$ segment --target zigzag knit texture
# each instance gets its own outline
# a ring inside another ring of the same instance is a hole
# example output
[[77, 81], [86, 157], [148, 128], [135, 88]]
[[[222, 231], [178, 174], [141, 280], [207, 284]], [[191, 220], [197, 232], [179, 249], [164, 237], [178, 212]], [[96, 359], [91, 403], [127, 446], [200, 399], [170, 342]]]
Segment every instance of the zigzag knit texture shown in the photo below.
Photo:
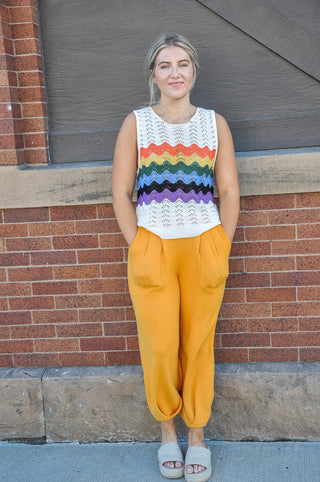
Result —
[[136, 117], [139, 160], [137, 178], [137, 206], [136, 210], [138, 225], [143, 227], [164, 239], [170, 239], [197, 236], [220, 223], [219, 213], [214, 201], [214, 166], [218, 145], [217, 131], [214, 111], [198, 107], [194, 115], [189, 122], [182, 124], [169, 124], [162, 120], [150, 106], [134, 111]]

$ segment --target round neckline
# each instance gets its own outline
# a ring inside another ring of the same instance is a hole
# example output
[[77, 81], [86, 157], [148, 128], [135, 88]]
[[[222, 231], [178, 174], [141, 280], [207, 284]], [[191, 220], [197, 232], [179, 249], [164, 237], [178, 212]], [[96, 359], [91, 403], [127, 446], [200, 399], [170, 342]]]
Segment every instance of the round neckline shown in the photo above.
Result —
[[155, 116], [161, 121], [165, 124], [169, 126], [185, 126], [189, 124], [196, 116], [198, 112], [198, 107], [196, 107], [196, 111], [195, 112], [189, 120], [188, 122], [182, 123], [169, 123], [163, 120], [154, 110], [152, 106], [149, 106], [151, 110], [154, 115]]

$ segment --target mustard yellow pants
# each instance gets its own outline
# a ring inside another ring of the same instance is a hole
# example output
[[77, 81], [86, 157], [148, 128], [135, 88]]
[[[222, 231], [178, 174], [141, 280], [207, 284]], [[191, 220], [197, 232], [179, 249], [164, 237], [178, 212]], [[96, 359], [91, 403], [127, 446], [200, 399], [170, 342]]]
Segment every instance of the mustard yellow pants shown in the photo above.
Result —
[[221, 224], [196, 237], [164, 240], [140, 226], [137, 234], [129, 249], [128, 262], [128, 273], [129, 287], [137, 322], [139, 342], [147, 400], [151, 412], [158, 421], [165, 421], [171, 419], [179, 413], [188, 427], [204, 427], [209, 420], [214, 393], [214, 360], [213, 347], [215, 328], [228, 274], [228, 260], [231, 243]]

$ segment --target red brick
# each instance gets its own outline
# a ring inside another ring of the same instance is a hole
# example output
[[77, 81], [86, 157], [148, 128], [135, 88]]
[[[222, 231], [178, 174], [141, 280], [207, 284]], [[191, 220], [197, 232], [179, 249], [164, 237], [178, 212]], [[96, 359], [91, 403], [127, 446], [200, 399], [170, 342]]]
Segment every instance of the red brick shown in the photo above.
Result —
[[[12, 135], [10, 134], [8, 135], [0, 135], [0, 149], [3, 150], [7, 150], [5, 149], [11, 150], [15, 149], [17, 146], [15, 140], [16, 142], [16, 138]], [[20, 146], [19, 144], [19, 148], [23, 147], [23, 144], [21, 144]]]
[[303, 240], [299, 241], [272, 241], [272, 254], [276, 255], [301, 254], [314, 254], [319, 253], [319, 244], [320, 246], [319, 240], [308, 240], [308, 242]]
[[320, 285], [320, 272], [310, 272], [297, 271], [299, 272], [277, 273], [272, 273], [271, 278], [272, 282], [272, 286], [290, 286], [313, 285]]
[[315, 362], [320, 361], [320, 348], [301, 348], [300, 351], [300, 361], [303, 362]]
[[291, 347], [298, 346], [296, 347], [303, 346], [320, 346], [320, 332], [316, 333], [312, 332], [299, 332], [297, 333], [279, 333], [271, 335], [272, 346], [276, 347], [277, 346], [293, 346]]
[[287, 271], [291, 271], [295, 270], [295, 258], [292, 256], [285, 256], [281, 257], [270, 257], [248, 258], [245, 259], [245, 266], [246, 272], [258, 272]]
[[0, 268], [0, 282], [5, 282], [6, 280], [6, 270], [4, 268]]
[[126, 293], [112, 293], [112, 294], [108, 294], [102, 295], [102, 302], [104, 307], [109, 307], [126, 306], [128, 305]]
[[221, 318], [252, 318], [267, 317], [271, 316], [271, 303], [248, 303], [238, 304], [226, 304], [222, 305], [221, 310]]
[[32, 283], [32, 290], [34, 295], [58, 294], [77, 294], [77, 283], [74, 281], [51, 281], [49, 282], [38, 282]]
[[[21, 103], [41, 102], [41, 103], [45, 102], [45, 93], [43, 87], [19, 87], [19, 98]], [[46, 136], [43, 134], [33, 134], [29, 135], [27, 133], [24, 137], [26, 147], [46, 147]], [[33, 61], [29, 60], [28, 64], [25, 69], [19, 69], [22, 70], [36, 70], [35, 65], [32, 64], [39, 63], [39, 57], [37, 56]]]
[[310, 207], [319, 207], [320, 203], [320, 192], [317, 192], [313, 193], [300, 193], [295, 195], [296, 199], [296, 204], [297, 208]]
[[0, 312], [3, 311], [7, 311], [9, 309], [8, 300], [7, 298], [0, 298]]
[[0, 266], [18, 266], [29, 265], [30, 261], [29, 254], [27, 253], [0, 253]]
[[269, 273], [240, 273], [236, 274], [230, 274], [226, 286], [229, 287], [266, 287], [270, 286], [270, 277]]
[[0, 355], [0, 368], [9, 368], [13, 367], [13, 356], [11, 355]]
[[34, 134], [24, 134], [24, 140], [26, 149], [27, 148], [34, 148], [43, 147], [43, 148], [47, 146], [47, 141], [46, 134], [42, 133], [38, 133]]
[[61, 310], [55, 309], [51, 311], [44, 310], [38, 311], [33, 311], [33, 322], [36, 324], [40, 324], [63, 323], [76, 323], [78, 320], [77, 310]]
[[270, 224], [274, 225], [277, 224], [286, 224], [290, 225], [299, 224], [320, 223], [320, 209], [298, 209], [296, 210], [286, 210], [278, 212], [272, 212], [269, 214]]
[[249, 241], [274, 240], [283, 239], [295, 239], [296, 235], [295, 230], [295, 226], [269, 226], [265, 227], [256, 227], [246, 228], [245, 231], [246, 240]]
[[71, 352], [78, 351], [79, 347], [78, 339], [69, 339], [65, 338], [61, 339], [51, 339], [40, 339], [34, 341], [35, 347], [35, 352], [48, 352], [46, 353], [55, 352]]
[[[41, 55], [40, 43], [38, 39], [22, 39], [20, 40], [15, 40], [15, 45], [16, 55], [25, 55], [36, 54]], [[25, 85], [28, 86], [27, 82]], [[32, 85], [32, 82], [31, 84], [28, 85]]]
[[0, 326], [0, 339], [9, 339], [10, 337], [10, 328], [7, 326]]
[[103, 264], [101, 267], [101, 277], [106, 278], [126, 278], [127, 274], [127, 263], [112, 263], [108, 264]]
[[54, 353], [48, 353], [50, 354], [45, 353], [43, 354], [34, 353], [30, 354], [14, 354], [14, 367], [53, 367], [58, 366], [58, 355]]
[[31, 340], [7, 340], [5, 341], [0, 341], [0, 353], [12, 354], [19, 353], [24, 353], [33, 352], [33, 341]]
[[31, 119], [33, 118], [26, 118], [28, 119], [23, 119], [23, 128], [24, 132], [33, 133], [42, 133], [47, 131], [47, 119], [43, 118]]
[[8, 10], [7, 5], [0, 4], [0, 13], [1, 17], [0, 17], [2, 22], [10, 23], [9, 8]]
[[284, 194], [285, 195], [275, 195], [253, 196], [243, 197], [244, 206], [244, 210], [253, 211], [255, 210], [258, 211], [275, 210], [288, 208], [286, 209], [294, 208], [294, 204], [295, 202], [293, 193], [288, 195]]
[[79, 318], [80, 322], [98, 322], [111, 321], [109, 322], [116, 321], [121, 321], [125, 320], [125, 310], [122, 308], [115, 308], [107, 308], [87, 309], [79, 311]]
[[244, 242], [245, 240], [245, 232], [244, 228], [237, 228], [233, 239], [233, 242]]
[[267, 256], [271, 255], [271, 242], [251, 242], [249, 243], [233, 243], [231, 255], [234, 256], [248, 257], [253, 256]]
[[278, 348], [274, 349], [270, 348], [266, 349], [264, 348], [249, 348], [249, 361], [252, 362], [295, 362], [299, 360], [298, 349], [288, 349]]
[[[232, 320], [223, 320], [219, 319], [217, 325], [216, 329], [216, 333], [226, 333], [243, 332], [247, 332], [248, 330], [248, 323], [246, 319]], [[251, 330], [254, 331], [256, 330]]]
[[74, 226], [73, 222], [48, 222], [44, 223], [29, 223], [29, 230], [30, 236], [45, 236], [64, 235], [73, 234], [75, 233]]
[[0, 225], [0, 237], [6, 238], [13, 237], [24, 237], [28, 236], [28, 229], [27, 224], [3, 224], [5, 225]]
[[299, 330], [302, 331], [320, 331], [320, 318], [318, 317], [313, 317], [309, 318], [303, 317], [305, 318], [299, 318]]
[[19, 6], [10, 8], [10, 14], [11, 22], [12, 24], [17, 23], [25, 23], [32, 22], [36, 23], [37, 21], [36, 11], [34, 8], [30, 8], [30, 6], [26, 6], [18, 7]]
[[121, 350], [125, 350], [125, 337], [103, 337], [101, 338], [84, 338], [80, 339], [80, 343], [81, 351], [104, 351]]
[[124, 260], [123, 251], [121, 248], [117, 249], [109, 248], [111, 249], [91, 249], [80, 251], [77, 254], [79, 264], [101, 263], [120, 262]]
[[99, 323], [78, 323], [74, 324], [62, 325], [57, 325], [56, 330], [57, 328], [57, 337], [61, 338], [62, 337], [86, 337], [93, 336], [97, 337], [102, 336], [102, 325]]
[[55, 279], [76, 279], [93, 278], [97, 278], [100, 274], [100, 268], [97, 264], [95, 265], [74, 266], [60, 267], [54, 267], [54, 273]]
[[222, 338], [222, 347], [241, 347], [270, 346], [270, 338], [269, 334], [263, 333], [238, 333], [236, 334], [223, 334], [221, 338]]
[[320, 224], [311, 224], [307, 225], [301, 225], [297, 226], [297, 235], [298, 239], [319, 238], [320, 238]]
[[126, 247], [128, 246], [126, 241], [122, 234], [108, 234], [106, 235], [100, 235], [99, 237], [100, 243], [100, 247], [104, 248], [111, 247]]
[[88, 205], [86, 206], [68, 206], [54, 207], [50, 208], [51, 216], [51, 220], [54, 221], [75, 220], [86, 219], [96, 219], [97, 214], [96, 205]]
[[37, 268], [31, 267], [27, 267], [25, 268], [8, 268], [8, 277], [9, 281], [23, 281], [46, 280], [53, 280], [53, 271], [51, 267], [41, 267]]
[[64, 367], [67, 366], [97, 366], [106, 364], [105, 359], [105, 354], [100, 352], [96, 352], [92, 353], [59, 353], [59, 365]]
[[11, 335], [13, 339], [19, 338], [20, 339], [26, 338], [30, 339], [45, 338], [51, 338], [55, 337], [55, 326], [51, 325], [29, 325], [25, 326], [17, 326], [11, 327]]
[[104, 335], [107, 336], [113, 336], [126, 335], [128, 336], [133, 335], [137, 335], [137, 330], [136, 323], [134, 322], [110, 323], [111, 322], [107, 323], [104, 323]]
[[[115, 215], [112, 204], [102, 204], [97, 206], [97, 211], [99, 220], [100, 219], [115, 219]], [[120, 227], [119, 230], [120, 232]]]
[[320, 302], [297, 302], [295, 303], [274, 303], [272, 306], [272, 316], [276, 317], [289, 316], [289, 317], [294, 316], [317, 316], [320, 312]]
[[[319, 301], [320, 299], [320, 286], [315, 287], [315, 286], [311, 287], [302, 287], [298, 288], [298, 299], [302, 301], [315, 300]], [[320, 325], [319, 328], [320, 330]]]
[[98, 220], [94, 219], [94, 220], [81, 221], [77, 221], [75, 222], [76, 232], [78, 234], [99, 233], [108, 233], [109, 229], [109, 221], [103, 220]]
[[215, 349], [214, 351], [215, 359], [216, 363], [244, 363], [248, 362], [248, 349], [246, 348], [233, 348], [229, 349], [223, 348], [221, 349]]
[[256, 289], [247, 289], [246, 293], [248, 302], [252, 302], [283, 301], [296, 301], [296, 288], [258, 288]]
[[257, 226], [261, 225], [265, 226], [269, 224], [268, 219], [268, 213], [266, 212], [244, 212], [246, 213], [240, 212], [238, 223], [238, 227]]
[[111, 352], [107, 353], [107, 363], [109, 366], [116, 365], [136, 365], [141, 364], [140, 353], [137, 351], [128, 351], [124, 352]]
[[36, 24], [32, 23], [25, 23], [21, 24], [15, 24], [11, 26], [12, 36], [13, 39], [34, 38], [38, 39], [39, 38], [39, 34], [38, 29]]
[[25, 118], [32, 117], [42, 117], [47, 115], [46, 106], [46, 105], [43, 101], [43, 103], [39, 102], [35, 103], [34, 102], [30, 103], [26, 103], [22, 104], [23, 113], [23, 117]]
[[297, 256], [297, 269], [300, 270], [320, 270], [320, 256], [310, 255], [312, 256]]
[[245, 302], [246, 300], [246, 294], [245, 289], [231, 289], [227, 288], [224, 294], [223, 303], [238, 303]]
[[31, 253], [31, 261], [32, 265], [69, 265], [76, 264], [76, 255], [75, 251], [48, 251], [46, 252], [35, 252]]
[[229, 269], [230, 273], [234, 273], [243, 272], [245, 271], [244, 264], [244, 260], [240, 258], [229, 258]]
[[269, 333], [274, 332], [279, 332], [298, 331], [298, 323], [297, 318], [279, 318], [281, 319], [273, 318], [260, 318], [253, 320], [249, 320], [248, 325], [248, 332], [267, 332]]
[[93, 279], [87, 280], [79, 281], [79, 293], [109, 293], [118, 292], [122, 293], [124, 290], [124, 281], [121, 279]]
[[51, 250], [51, 237], [46, 237], [38, 238], [13, 238], [7, 239], [6, 246], [8, 251], [36, 251]]
[[97, 235], [68, 235], [64, 236], [57, 236], [53, 237], [53, 247], [55, 250], [64, 249], [82, 249], [97, 248], [99, 244]]
[[49, 212], [48, 208], [25, 208], [23, 209], [16, 209], [4, 210], [4, 223], [18, 223], [22, 222], [25, 223], [32, 222], [49, 221]]
[[0, 283], [0, 296], [30, 296], [31, 294], [31, 288], [30, 284], [26, 283]]
[[101, 299], [100, 295], [67, 295], [65, 296], [56, 296], [56, 307], [59, 309], [76, 308], [97, 307], [101, 306]]
[[20, 6], [36, 7], [36, 0], [6, 0], [6, 5], [11, 7]]
[[41, 297], [16, 297], [10, 299], [10, 309], [18, 311], [18, 310], [22, 310], [47, 309], [54, 309], [54, 300], [52, 296], [43, 296]]
[[127, 349], [130, 350], [139, 350], [139, 346], [138, 337], [136, 336], [127, 336], [126, 341], [127, 339]]
[[33, 323], [32, 322], [31, 317], [31, 312], [14, 312], [10, 311], [12, 312], [4, 312], [0, 313], [0, 324], [3, 325], [16, 325], [20, 324], [24, 325]]

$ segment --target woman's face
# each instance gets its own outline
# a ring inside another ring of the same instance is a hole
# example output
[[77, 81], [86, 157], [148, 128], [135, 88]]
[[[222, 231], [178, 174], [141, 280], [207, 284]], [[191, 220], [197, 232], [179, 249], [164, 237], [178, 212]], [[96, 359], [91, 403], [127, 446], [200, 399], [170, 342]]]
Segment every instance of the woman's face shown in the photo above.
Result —
[[170, 46], [162, 49], [158, 54], [156, 58], [153, 77], [161, 92], [161, 96], [165, 96], [174, 99], [179, 99], [189, 94], [193, 86], [194, 80], [194, 68], [190, 56], [183, 48], [175, 46]]

